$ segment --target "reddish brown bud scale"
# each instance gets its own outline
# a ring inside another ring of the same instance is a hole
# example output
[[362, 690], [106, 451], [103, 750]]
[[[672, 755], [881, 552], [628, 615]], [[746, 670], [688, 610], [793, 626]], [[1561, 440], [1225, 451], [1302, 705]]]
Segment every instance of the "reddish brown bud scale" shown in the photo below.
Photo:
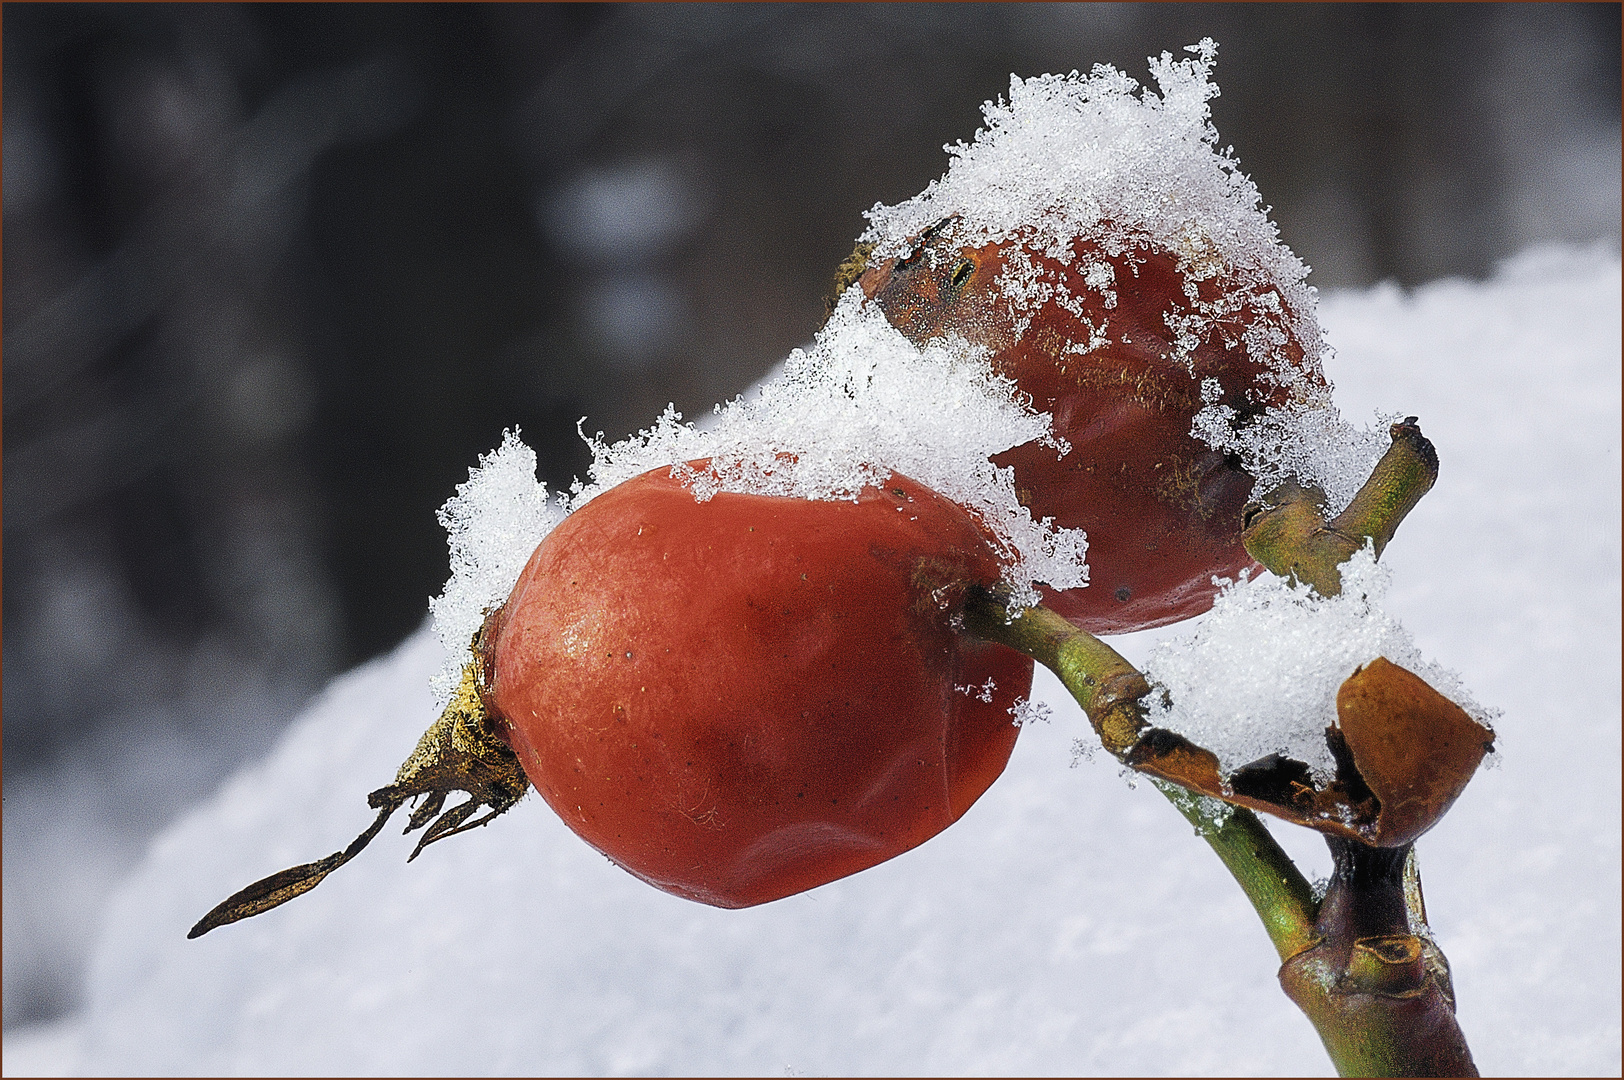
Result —
[[1441, 819], [1464, 789], [1495, 742], [1494, 732], [1411, 672], [1379, 656], [1357, 670], [1342, 684], [1337, 696], [1338, 723], [1326, 730], [1338, 767], [1334, 777], [1322, 783], [1313, 780], [1305, 764], [1274, 753], [1222, 777], [1216, 755], [1177, 734], [1151, 728], [1124, 758], [1132, 767], [1196, 792], [1265, 812], [1355, 843], [1387, 848], [1409, 845]]

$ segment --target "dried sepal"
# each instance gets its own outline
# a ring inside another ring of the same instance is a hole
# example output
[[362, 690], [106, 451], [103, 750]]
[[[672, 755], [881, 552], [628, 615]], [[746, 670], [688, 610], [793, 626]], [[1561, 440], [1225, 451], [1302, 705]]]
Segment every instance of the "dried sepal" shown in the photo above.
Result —
[[[497, 733], [496, 722], [481, 697], [485, 658], [480, 639], [476, 639], [472, 660], [464, 667], [460, 685], [444, 711], [423, 735], [392, 783], [369, 794], [368, 804], [379, 812], [372, 825], [343, 850], [323, 859], [284, 870], [253, 883], [216, 906], [190, 929], [187, 938], [196, 938], [213, 929], [268, 911], [306, 892], [365, 848], [400, 807], [415, 797], [424, 800], [412, 811], [405, 832], [427, 829], [407, 861], [414, 860], [427, 844], [486, 823], [512, 807], [530, 786], [518, 758]], [[454, 790], [469, 793], [470, 799], [442, 813], [445, 800]], [[485, 815], [469, 820], [484, 807], [490, 808]]]
[[1394, 846], [1410, 842], [1431, 827], [1451, 807], [1493, 745], [1494, 733], [1414, 674], [1380, 657], [1359, 669], [1338, 689], [1337, 704], [1340, 731], [1356, 769], [1380, 806], [1376, 844]]
[[831, 283], [831, 294], [824, 299], [826, 317], [832, 314], [840, 298], [850, 286], [859, 280], [867, 269], [870, 257], [875, 247], [874, 242], [858, 241], [851, 252], [838, 266]]
[[[465, 667], [460, 685], [440, 717], [425, 732], [392, 783], [369, 794], [369, 805], [378, 809], [398, 807], [410, 798], [425, 798], [410, 817], [405, 833], [428, 827], [408, 861], [415, 859], [428, 844], [486, 823], [512, 807], [530, 786], [518, 757], [497, 734], [495, 723], [479, 692], [484, 676], [484, 658], [477, 642], [474, 659]], [[468, 792], [470, 799], [441, 813], [441, 808], [452, 791]], [[485, 815], [469, 821], [482, 807], [490, 807]]]
[[212, 909], [189, 930], [188, 939], [196, 938], [215, 928], [268, 911], [312, 889], [330, 873], [359, 853], [376, 836], [398, 805], [398, 803], [381, 811], [372, 825], [344, 850], [317, 861], [293, 867], [264, 878], [240, 890]]
[[1414, 674], [1381, 657], [1356, 670], [1338, 691], [1338, 722], [1325, 733], [1338, 767], [1333, 778], [1316, 784], [1306, 764], [1274, 753], [1222, 777], [1216, 756], [1173, 732], [1149, 727], [1122, 759], [1133, 768], [1215, 798], [1259, 810], [1328, 834], [1380, 848], [1407, 845], [1437, 822], [1460, 794], [1493, 744], [1494, 733]]

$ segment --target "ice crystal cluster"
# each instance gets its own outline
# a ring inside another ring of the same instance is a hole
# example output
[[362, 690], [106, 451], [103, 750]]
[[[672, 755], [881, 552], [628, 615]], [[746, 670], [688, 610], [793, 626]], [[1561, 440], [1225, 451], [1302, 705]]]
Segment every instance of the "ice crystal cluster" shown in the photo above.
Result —
[[[917, 196], [894, 207], [877, 206], [868, 212], [876, 259], [904, 255], [922, 231], [943, 225], [970, 247], [1016, 240], [1022, 248], [1070, 266], [1083, 240], [1112, 255], [1153, 246], [1177, 255], [1192, 282], [1226, 274], [1231, 303], [1276, 292], [1286, 302], [1259, 300], [1280, 322], [1259, 319], [1248, 350], [1289, 386], [1301, 376], [1276, 358], [1287, 326], [1304, 346], [1309, 364], [1316, 364], [1320, 347], [1312, 291], [1303, 283], [1308, 269], [1280, 242], [1254, 185], [1227, 150], [1219, 151], [1208, 102], [1220, 92], [1210, 78], [1218, 46], [1206, 38], [1182, 61], [1167, 53], [1149, 61], [1160, 95], [1112, 67], [1098, 64], [1090, 75], [1011, 77], [1009, 98], [983, 105], [985, 125], [970, 143], [946, 147], [952, 159], [947, 173]], [[1012, 272], [1002, 291], [1019, 307], [1038, 303], [1067, 288], [1064, 282], [1027, 266]], [[1096, 262], [1082, 267], [1084, 283], [1105, 294], [1107, 309], [1114, 307], [1112, 291], [1132, 284], [1117, 281], [1110, 263]]]
[[1213, 448], [1237, 455], [1248, 473], [1256, 479], [1255, 491], [1261, 495], [1288, 479], [1319, 488], [1326, 496], [1327, 511], [1334, 516], [1348, 505], [1391, 442], [1385, 429], [1400, 419], [1399, 414], [1379, 414], [1374, 425], [1359, 427], [1349, 424], [1329, 402], [1293, 402], [1263, 411], [1243, 427], [1235, 426], [1236, 410], [1218, 402], [1217, 380], [1206, 380], [1203, 385], [1204, 408], [1195, 415], [1191, 433]]
[[[1288, 389], [1288, 403], [1237, 430], [1234, 411], [1211, 402], [1197, 417], [1192, 433], [1215, 448], [1240, 455], [1263, 489], [1288, 476], [1325, 489], [1333, 514], [1344, 506], [1385, 446], [1384, 424], [1364, 430], [1345, 423], [1331, 403], [1330, 389], [1304, 374], [1319, 371], [1322, 350], [1314, 290], [1305, 284], [1308, 269], [1280, 240], [1255, 187], [1228, 149], [1220, 150], [1208, 103], [1220, 93], [1211, 78], [1218, 46], [1205, 38], [1182, 60], [1165, 53], [1149, 62], [1159, 95], [1111, 66], [1097, 65], [1089, 75], [1011, 77], [1008, 99], [983, 105], [985, 125], [970, 142], [947, 146], [951, 159], [947, 174], [906, 203], [871, 208], [865, 239], [876, 244], [873, 259], [905, 256], [922, 233], [932, 228], [969, 247], [1009, 243], [999, 289], [1019, 337], [1038, 307], [1053, 301], [1086, 318], [1067, 277], [1101, 296], [1108, 317], [1088, 341], [1070, 348], [1086, 353], [1111, 342], [1110, 314], [1121, 290], [1132, 288], [1097, 251], [1113, 257], [1154, 248], [1176, 256], [1195, 315], [1168, 313], [1169, 329], [1184, 361], [1205, 336], [1235, 333], [1272, 383]], [[1301, 367], [1289, 363], [1282, 348], [1292, 338], [1304, 349]], [[1067, 268], [1080, 259], [1076, 274], [1064, 275], [1033, 260], [1034, 253]]]
[[[1009, 99], [984, 105], [986, 124], [970, 144], [951, 146], [948, 172], [912, 200], [868, 212], [875, 259], [905, 253], [924, 231], [947, 224], [966, 245], [1017, 240], [998, 285], [1019, 329], [1037, 306], [1052, 301], [1076, 306], [1065, 280], [1031, 260], [1032, 252], [1068, 267], [1077, 257], [1094, 259], [1076, 278], [1103, 295], [1107, 313], [1130, 281], [1118, 281], [1111, 261], [1077, 253], [1089, 248], [1112, 256], [1152, 247], [1176, 253], [1196, 315], [1168, 315], [1176, 347], [1187, 353], [1204, 334], [1246, 323], [1240, 337], [1271, 380], [1289, 389], [1288, 402], [1241, 427], [1209, 390], [1192, 432], [1214, 447], [1239, 455], [1263, 487], [1290, 476], [1325, 489], [1334, 514], [1347, 502], [1387, 443], [1381, 428], [1360, 432], [1339, 417], [1318, 374], [1321, 345], [1306, 267], [1281, 243], [1252, 183], [1219, 145], [1209, 112], [1216, 45], [1205, 39], [1182, 61], [1165, 54], [1149, 63], [1160, 95], [1111, 67], [1097, 66], [1091, 74], [1011, 79]], [[589, 480], [551, 499], [534, 478], [535, 456], [512, 434], [487, 457], [440, 516], [451, 535], [453, 578], [433, 606], [439, 635], [453, 656], [461, 656], [485, 611], [502, 603], [529, 554], [557, 521], [608, 488], [654, 468], [669, 467], [702, 501], [722, 491], [843, 500], [899, 471], [965, 506], [986, 525], [1007, 566], [1005, 577], [1017, 603], [1035, 603], [1038, 583], [1062, 590], [1087, 584], [1084, 534], [1035, 519], [1017, 500], [1011, 472], [994, 467], [989, 457], [1034, 439], [1061, 455], [1070, 450], [1012, 383], [992, 373], [985, 353], [952, 336], [916, 347], [852, 286], [809, 351], [796, 350], [777, 377], [696, 427], [671, 408], [649, 428], [616, 444], [593, 438]], [[1290, 338], [1305, 350], [1301, 367], [1288, 362], [1282, 347]], [[1109, 340], [1109, 316], [1092, 341], [1072, 344], [1085, 351]], [[1198, 296], [1196, 282], [1219, 281], [1216, 298]], [[435, 686], [446, 697], [457, 675], [449, 668]]]
[[1037, 603], [1036, 582], [1067, 590], [1087, 583], [1084, 533], [1035, 519], [1016, 497], [1011, 469], [994, 467], [989, 457], [1034, 439], [1061, 454], [1068, 448], [1051, 434], [1051, 418], [1033, 410], [1011, 381], [994, 374], [980, 352], [951, 341], [919, 349], [888, 323], [882, 313], [854, 290], [842, 299], [811, 349], [792, 352], [778, 377], [724, 406], [701, 428], [669, 409], [652, 427], [616, 444], [593, 438], [590, 482], [577, 482], [567, 500], [549, 495], [535, 477], [535, 454], [512, 433], [482, 462], [440, 515], [452, 538], [452, 576], [442, 597], [433, 602], [437, 632], [453, 658], [434, 684], [442, 701], [449, 696], [468, 645], [486, 611], [502, 603], [534, 548], [559, 520], [605, 490], [650, 470], [666, 467], [702, 501], [729, 492], [828, 500], [854, 500], [865, 486], [878, 486], [897, 471], [963, 505], [983, 522], [1006, 565], [1005, 580], [1019, 603]]
[[994, 374], [981, 351], [951, 340], [918, 348], [893, 327], [880, 310], [854, 289], [844, 296], [811, 350], [793, 352], [780, 376], [760, 387], [754, 397], [719, 406], [713, 422], [702, 429], [685, 423], [671, 410], [654, 427], [611, 447], [594, 441], [593, 486], [577, 491], [575, 506], [605, 489], [655, 467], [708, 457], [709, 467], [698, 471], [679, 463], [674, 472], [702, 501], [721, 491], [815, 499], [855, 499], [862, 488], [881, 484], [895, 470], [969, 509], [988, 527], [1010, 568], [1006, 579], [1021, 601], [1036, 603], [1035, 581], [1063, 590], [1086, 583], [1084, 534], [1034, 519], [1016, 497], [1012, 469], [995, 467], [988, 458], [1016, 445], [1036, 441], [1061, 454], [1070, 448], [1051, 434], [1051, 417], [1034, 411], [1012, 381]]
[[481, 456], [480, 464], [436, 515], [448, 534], [451, 574], [442, 595], [429, 601], [437, 635], [449, 656], [456, 659], [432, 679], [433, 690], [442, 706], [455, 690], [469, 646], [487, 611], [503, 602], [536, 546], [565, 515], [561, 500], [551, 499], [536, 477], [537, 461], [534, 451], [520, 440], [518, 431], [507, 431], [496, 450]]
[[1318, 783], [1331, 779], [1336, 769], [1324, 733], [1337, 722], [1336, 693], [1355, 669], [1381, 656], [1413, 672], [1480, 722], [1491, 726], [1496, 714], [1475, 702], [1456, 674], [1422, 657], [1409, 632], [1381, 606], [1390, 584], [1390, 572], [1377, 564], [1369, 544], [1342, 567], [1343, 593], [1326, 599], [1309, 587], [1266, 574], [1228, 584], [1194, 633], [1166, 641], [1155, 649], [1143, 669], [1157, 692], [1147, 718], [1152, 725], [1172, 730], [1215, 753], [1223, 776], [1274, 752], [1307, 764]]

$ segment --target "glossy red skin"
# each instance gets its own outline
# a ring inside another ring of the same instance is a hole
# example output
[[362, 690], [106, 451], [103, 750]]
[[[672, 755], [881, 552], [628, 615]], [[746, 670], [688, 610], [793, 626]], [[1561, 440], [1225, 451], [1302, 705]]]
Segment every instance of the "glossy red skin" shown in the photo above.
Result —
[[[1192, 353], [1194, 373], [1177, 356], [1167, 318], [1196, 310], [1184, 291], [1187, 275], [1176, 256], [1164, 250], [1140, 247], [1112, 257], [1092, 243], [1078, 242], [1071, 268], [1034, 254], [1032, 261], [1057, 277], [1066, 276], [1089, 321], [1103, 329], [1110, 342], [1084, 355], [1067, 354], [1064, 347], [1091, 339], [1085, 321], [1052, 300], [1043, 304], [1020, 339], [996, 281], [1006, 262], [1007, 245], [964, 248], [947, 236], [927, 236], [912, 256], [871, 266], [859, 282], [897, 328], [918, 344], [951, 333], [991, 349], [993, 369], [1015, 381], [1039, 410], [1049, 412], [1072, 451], [1062, 459], [1051, 449], [1027, 443], [993, 459], [1014, 468], [1018, 496], [1038, 516], [1088, 533], [1089, 586], [1045, 597], [1045, 603], [1082, 628], [1098, 634], [1122, 633], [1175, 622], [1209, 610], [1216, 591], [1210, 580], [1255, 565], [1240, 542], [1242, 512], [1254, 481], [1236, 462], [1189, 435], [1205, 377], [1219, 380], [1223, 403], [1248, 416], [1283, 399], [1283, 392], [1260, 380], [1261, 371], [1239, 339], [1239, 330], [1261, 318], [1285, 321], [1250, 302], [1215, 332], [1208, 333]], [[1100, 293], [1083, 286], [1074, 269], [1086, 259], [1109, 261], [1114, 269], [1117, 305], [1108, 309]], [[1195, 284], [1200, 298], [1213, 300], [1226, 280], [1221, 272]], [[1291, 364], [1303, 367], [1302, 345], [1289, 337], [1281, 351]]]
[[[662, 468], [615, 487], [570, 516], [538, 547], [492, 627], [487, 703], [508, 725], [508, 738], [538, 791], [574, 831], [631, 873], [668, 892], [724, 908], [762, 904], [851, 874], [909, 850], [954, 822], [1002, 772], [1018, 735], [1009, 710], [1030, 689], [1033, 661], [1013, 651], [956, 633], [950, 624], [968, 582], [994, 583], [1001, 570], [979, 526], [958, 505], [899, 475], [853, 504], [721, 493], [703, 504]], [[995, 683], [988, 703], [957, 689], [987, 683]]]

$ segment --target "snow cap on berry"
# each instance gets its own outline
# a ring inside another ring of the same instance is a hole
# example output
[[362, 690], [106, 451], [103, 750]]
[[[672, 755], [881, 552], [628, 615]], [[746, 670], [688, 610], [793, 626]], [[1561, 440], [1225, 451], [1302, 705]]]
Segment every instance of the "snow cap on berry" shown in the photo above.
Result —
[[[993, 373], [983, 351], [953, 339], [918, 347], [893, 327], [879, 309], [854, 288], [846, 292], [810, 350], [794, 350], [779, 374], [746, 396], [719, 407], [703, 426], [689, 425], [671, 408], [651, 428], [612, 446], [593, 439], [592, 485], [578, 488], [571, 506], [581, 506], [597, 493], [652, 468], [667, 465], [703, 501], [722, 491], [821, 500], [855, 500], [864, 486], [880, 486], [893, 471], [904, 474], [965, 507], [983, 522], [1007, 563], [1005, 580], [1020, 605], [1037, 603], [1036, 581], [1061, 590], [1086, 584], [1085, 537], [1079, 530], [1057, 528], [1049, 519], [1035, 520], [1017, 497], [1011, 468], [998, 468], [988, 459], [1012, 447], [1037, 440], [1060, 455], [1068, 448], [1052, 434], [1052, 418], [1034, 410], [1012, 381]], [[694, 471], [684, 463], [709, 458], [708, 468]]]
[[[1208, 105], [1220, 92], [1211, 78], [1218, 45], [1205, 38], [1181, 60], [1166, 52], [1148, 62], [1160, 94], [1109, 65], [1096, 65], [1091, 73], [1011, 78], [1008, 97], [983, 105], [985, 124], [970, 142], [948, 145], [948, 172], [911, 200], [868, 210], [871, 261], [906, 256], [929, 230], [970, 247], [1010, 243], [998, 286], [1017, 330], [1023, 332], [1037, 308], [1049, 302], [1075, 306], [1067, 277], [1104, 296], [1107, 310], [1116, 306], [1115, 290], [1129, 287], [1093, 249], [1114, 257], [1155, 248], [1177, 256], [1196, 317], [1168, 317], [1179, 340], [1193, 340], [1203, 334], [1203, 323], [1221, 327], [1245, 317], [1241, 341], [1268, 380], [1288, 391], [1287, 402], [1240, 426], [1234, 410], [1211, 401], [1198, 417], [1191, 433], [1214, 448], [1238, 455], [1264, 491], [1288, 476], [1324, 489], [1333, 513], [1340, 510], [1384, 448], [1389, 416], [1362, 430], [1345, 423], [1332, 404], [1329, 384], [1319, 378], [1322, 347], [1308, 268], [1283, 244], [1253, 181], [1243, 173], [1230, 148], [1220, 148]], [[1033, 253], [1069, 267], [1081, 257], [1076, 275], [1057, 275], [1032, 259]], [[1218, 284], [1220, 294], [1196, 296], [1196, 283]], [[1290, 339], [1303, 349], [1298, 363], [1282, 348]]]
[[[810, 350], [794, 350], [778, 374], [746, 396], [718, 406], [702, 426], [688, 423], [671, 407], [649, 428], [611, 445], [599, 435], [588, 440], [594, 454], [588, 482], [577, 481], [569, 497], [552, 500], [535, 475], [536, 455], [510, 431], [439, 514], [450, 535], [453, 573], [443, 596], [431, 602], [438, 634], [452, 659], [434, 684], [442, 699], [448, 696], [485, 611], [503, 602], [533, 550], [562, 517], [614, 486], [652, 469], [669, 468], [702, 502], [726, 492], [825, 500], [854, 500], [865, 486], [881, 486], [894, 471], [910, 477], [965, 507], [982, 522], [1006, 566], [1005, 581], [1018, 605], [1038, 603], [1037, 582], [1062, 590], [1087, 584], [1085, 535], [1032, 517], [1016, 496], [1012, 469], [996, 467], [990, 457], [1034, 439], [1060, 455], [1067, 447], [1051, 434], [1051, 417], [1035, 411], [1011, 381], [993, 373], [980, 351], [953, 340], [918, 349], [855, 290], [847, 292]], [[710, 463], [697, 471], [688, 464], [701, 458]]]
[[442, 671], [430, 681], [438, 704], [443, 707], [457, 687], [471, 641], [486, 613], [504, 602], [535, 547], [565, 515], [561, 501], [552, 501], [536, 476], [537, 460], [534, 451], [522, 442], [516, 429], [505, 431], [500, 446], [479, 458], [479, 465], [436, 515], [448, 534], [451, 574], [442, 595], [429, 601], [436, 632], [448, 656]]
[[[1312, 291], [1304, 283], [1308, 268], [1281, 242], [1256, 189], [1227, 148], [1220, 151], [1208, 104], [1220, 91], [1210, 78], [1218, 46], [1205, 38], [1181, 61], [1166, 52], [1149, 62], [1160, 96], [1110, 65], [1096, 65], [1090, 75], [1011, 76], [1009, 98], [983, 104], [984, 125], [970, 142], [946, 146], [951, 159], [947, 173], [913, 198], [894, 206], [877, 205], [866, 213], [871, 223], [863, 239], [875, 244], [872, 260], [905, 255], [923, 232], [947, 222], [955, 237], [970, 247], [1014, 241], [1065, 265], [1072, 263], [1078, 240], [1091, 241], [1112, 255], [1152, 245], [1181, 256], [1191, 277], [1205, 280], [1217, 266], [1234, 277], [1237, 291], [1279, 290], [1289, 310], [1285, 314], [1311, 365], [1317, 361], [1319, 342]], [[1290, 383], [1298, 377], [1284, 367], [1277, 373]], [[1097, 287], [1110, 288], [1101, 269]]]

